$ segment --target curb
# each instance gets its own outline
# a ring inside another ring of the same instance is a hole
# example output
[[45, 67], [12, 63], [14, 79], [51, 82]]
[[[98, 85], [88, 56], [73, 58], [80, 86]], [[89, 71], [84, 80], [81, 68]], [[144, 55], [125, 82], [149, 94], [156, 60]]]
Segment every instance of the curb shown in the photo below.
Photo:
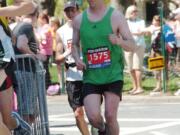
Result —
[[[152, 96], [148, 95], [133, 95], [135, 96], [127, 95], [123, 95], [122, 98], [122, 103], [149, 103], [147, 102], [152, 103], [156, 103], [156, 102], [160, 103], [158, 102], [167, 103], [180, 103], [180, 96], [164, 95], [156, 95]], [[65, 94], [61, 95], [51, 96], [47, 96], [47, 101], [51, 103], [55, 102], [64, 103], [68, 102], [67, 97], [67, 95]]]
[[151, 96], [147, 95], [143, 96], [139, 96], [135, 95], [137, 96], [123, 96], [123, 98], [122, 102], [127, 103], [138, 103], [136, 102], [141, 103], [148, 103], [146, 102], [153, 103], [158, 102], [158, 103], [162, 102], [163, 103], [173, 103], [171, 102], [176, 103], [180, 103], [180, 96], [171, 96], [163, 95]]

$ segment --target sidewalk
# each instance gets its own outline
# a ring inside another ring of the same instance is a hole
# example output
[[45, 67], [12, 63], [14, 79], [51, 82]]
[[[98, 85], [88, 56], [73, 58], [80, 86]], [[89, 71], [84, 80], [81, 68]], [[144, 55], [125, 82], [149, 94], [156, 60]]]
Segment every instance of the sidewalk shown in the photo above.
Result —
[[[178, 103], [176, 102], [180, 103], [180, 96], [175, 96], [163, 94], [161, 95], [154, 96], [146, 95], [136, 95], [132, 96], [130, 95], [123, 95], [123, 99], [122, 102], [125, 103], [148, 103], [146, 102], [153, 103], [157, 102], [170, 103]], [[67, 99], [67, 95], [65, 94], [61, 95], [51, 96], [47, 96], [47, 101], [51, 103], [55, 102], [59, 102], [63, 103], [68, 102]]]

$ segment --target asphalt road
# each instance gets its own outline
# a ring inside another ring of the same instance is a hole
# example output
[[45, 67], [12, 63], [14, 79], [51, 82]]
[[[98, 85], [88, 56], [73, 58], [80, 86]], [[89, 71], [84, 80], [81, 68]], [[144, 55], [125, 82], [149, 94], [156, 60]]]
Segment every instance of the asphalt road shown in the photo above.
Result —
[[[124, 97], [124, 101], [120, 103], [118, 113], [118, 123], [119, 121], [121, 135], [180, 135], [180, 97], [171, 97], [167, 96], [153, 97], [148, 96], [146, 97], [142, 96], [142, 97], [137, 96], [135, 97], [130, 97], [126, 96], [128, 97]], [[62, 96], [48, 97], [48, 105], [49, 115], [50, 127], [51, 135], [81, 135], [76, 126], [75, 123], [74, 117], [71, 109], [68, 104], [67, 99], [68, 98], [64, 95]]]

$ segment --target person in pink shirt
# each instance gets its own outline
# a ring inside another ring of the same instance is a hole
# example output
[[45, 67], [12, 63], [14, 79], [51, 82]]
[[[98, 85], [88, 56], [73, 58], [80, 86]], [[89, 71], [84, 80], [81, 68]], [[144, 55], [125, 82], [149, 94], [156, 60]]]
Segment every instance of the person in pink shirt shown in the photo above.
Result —
[[39, 27], [37, 29], [37, 39], [38, 37], [39, 45], [40, 53], [47, 57], [47, 58], [43, 63], [44, 67], [46, 71], [46, 89], [50, 86], [51, 82], [49, 70], [48, 68], [49, 60], [53, 53], [53, 49], [52, 48], [53, 44], [53, 40], [51, 30], [49, 23], [49, 19], [48, 15], [47, 15], [43, 13], [41, 14], [40, 14], [38, 19]]

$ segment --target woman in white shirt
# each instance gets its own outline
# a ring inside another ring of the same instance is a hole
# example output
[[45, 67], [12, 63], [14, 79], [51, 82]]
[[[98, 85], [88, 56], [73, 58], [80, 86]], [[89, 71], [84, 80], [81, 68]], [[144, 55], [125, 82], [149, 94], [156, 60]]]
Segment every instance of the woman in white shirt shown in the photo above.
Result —
[[128, 25], [135, 41], [137, 46], [138, 46], [136, 50], [133, 52], [126, 52], [125, 50], [125, 58], [128, 69], [131, 75], [133, 84], [133, 88], [129, 93], [134, 95], [142, 93], [143, 91], [141, 84], [142, 79], [141, 78], [142, 71], [143, 65], [143, 61], [145, 49], [145, 42], [143, 29], [145, 28], [145, 24], [144, 20], [138, 18], [138, 11], [136, 6], [134, 5], [132, 5], [128, 7], [126, 11], [126, 16]]

